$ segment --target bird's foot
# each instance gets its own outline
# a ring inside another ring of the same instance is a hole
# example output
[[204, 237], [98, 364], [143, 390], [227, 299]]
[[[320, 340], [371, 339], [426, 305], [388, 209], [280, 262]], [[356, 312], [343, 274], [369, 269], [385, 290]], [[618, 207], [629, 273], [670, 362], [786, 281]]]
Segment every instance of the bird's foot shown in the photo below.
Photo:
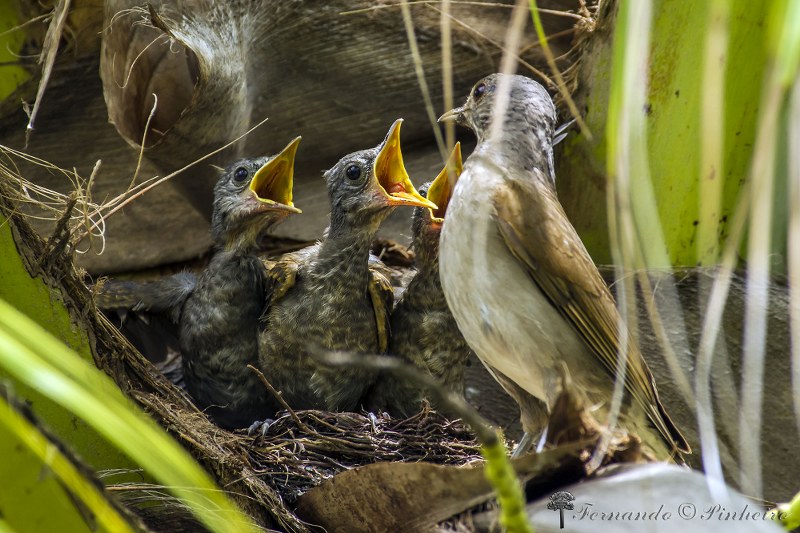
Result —
[[545, 427], [544, 431], [542, 433], [536, 446], [536, 453], [541, 453], [543, 450], [547, 442], [548, 432], [548, 427]]
[[377, 427], [379, 423], [377, 416], [372, 412], [371, 411], [368, 413], [368, 417], [371, 423], [373, 433], [377, 433]]
[[512, 460], [518, 458], [525, 454], [531, 446], [533, 439], [533, 435], [525, 431], [522, 438], [516, 447], [511, 456]]
[[274, 419], [266, 419], [262, 421], [256, 421], [248, 428], [247, 432], [248, 436], [258, 436], [265, 437], [269, 429], [274, 422]]
[[[530, 450], [534, 440], [534, 435], [525, 431], [522, 438], [510, 457], [513, 459], [520, 457]], [[548, 429], [547, 426], [539, 437], [535, 447], [535, 453], [541, 453], [547, 443]]]

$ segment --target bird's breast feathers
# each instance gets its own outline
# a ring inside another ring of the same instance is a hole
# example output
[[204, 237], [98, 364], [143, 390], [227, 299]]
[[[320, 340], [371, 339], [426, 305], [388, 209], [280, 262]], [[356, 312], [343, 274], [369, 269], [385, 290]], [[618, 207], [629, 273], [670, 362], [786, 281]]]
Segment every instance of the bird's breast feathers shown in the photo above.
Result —
[[491, 178], [477, 180], [465, 170], [459, 181], [456, 193], [450, 203], [442, 234], [440, 267], [443, 289], [449, 305], [464, 337], [482, 360], [511, 378], [536, 397], [548, 400], [553, 395], [561, 360], [577, 358], [575, 364], [581, 365], [588, 351], [570, 326], [546, 298], [508, 248], [499, 232], [491, 194]]

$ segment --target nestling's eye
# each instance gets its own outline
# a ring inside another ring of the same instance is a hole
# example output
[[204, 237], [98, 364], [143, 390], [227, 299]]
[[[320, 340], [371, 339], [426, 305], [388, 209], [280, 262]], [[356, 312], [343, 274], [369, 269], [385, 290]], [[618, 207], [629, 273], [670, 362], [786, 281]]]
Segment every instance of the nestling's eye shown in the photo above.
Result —
[[234, 179], [238, 184], [244, 181], [248, 178], [249, 174], [247, 169], [243, 167], [238, 167], [234, 172]]
[[473, 91], [472, 95], [475, 100], [479, 99], [484, 95], [486, 91], [486, 87], [485, 83], [479, 83], [473, 90]]
[[347, 178], [351, 180], [357, 180], [361, 175], [361, 168], [356, 165], [351, 165], [347, 167], [345, 173]]

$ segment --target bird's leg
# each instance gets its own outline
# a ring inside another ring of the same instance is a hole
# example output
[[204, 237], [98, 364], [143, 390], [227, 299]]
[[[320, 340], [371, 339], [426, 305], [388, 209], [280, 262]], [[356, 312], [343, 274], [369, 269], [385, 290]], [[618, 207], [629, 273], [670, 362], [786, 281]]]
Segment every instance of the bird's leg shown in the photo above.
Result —
[[545, 427], [544, 431], [542, 433], [536, 446], [536, 453], [541, 453], [547, 441], [548, 433], [548, 427]]
[[377, 416], [372, 412], [367, 413], [371, 423], [373, 433], [377, 433], [378, 432], [377, 427], [379, 423]]
[[512, 460], [518, 458], [525, 454], [530, 447], [533, 440], [532, 434], [526, 431], [511, 456]]
[[248, 428], [247, 432], [248, 436], [255, 436], [259, 435], [265, 437], [269, 429], [274, 422], [274, 419], [266, 419], [262, 421], [256, 421], [251, 424]]
[[[526, 431], [511, 456], [512, 459], [520, 457], [526, 453], [529, 450], [534, 439], [534, 435]], [[548, 433], [548, 429], [546, 426], [545, 428], [539, 437], [535, 449], [535, 453], [541, 453], [547, 441]]]

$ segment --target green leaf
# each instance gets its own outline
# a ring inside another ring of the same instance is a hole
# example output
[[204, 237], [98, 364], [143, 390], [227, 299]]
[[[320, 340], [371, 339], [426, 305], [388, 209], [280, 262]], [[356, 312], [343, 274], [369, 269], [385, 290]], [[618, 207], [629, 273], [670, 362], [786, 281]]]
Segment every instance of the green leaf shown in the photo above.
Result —
[[[4, 299], [65, 343], [87, 361], [93, 362], [88, 336], [85, 331], [75, 327], [69, 313], [62, 302], [58, 291], [47, 286], [40, 277], [31, 277], [19, 253], [12, 233], [10, 221], [0, 217], [0, 269], [0, 298]], [[38, 415], [53, 431], [61, 441], [66, 442], [95, 470], [119, 469], [135, 470], [136, 465], [102, 438], [84, 422], [36, 391], [20, 383], [15, 383], [16, 394], [25, 398]], [[0, 366], [0, 379], [8, 376]], [[132, 481], [140, 480], [141, 476], [128, 479]]]
[[481, 446], [481, 452], [486, 460], [485, 474], [497, 494], [497, 499], [500, 506], [500, 523], [509, 533], [534, 533], [533, 527], [530, 523], [525, 508], [525, 497], [520, 483], [507, 455], [502, 436], [499, 435], [495, 442], [485, 443]]
[[[588, 127], [595, 132], [607, 132], [590, 142], [578, 134], [565, 139], [559, 171], [559, 195], [569, 216], [594, 259], [601, 264], [611, 262], [606, 217], [605, 176], [616, 171], [618, 163], [607, 158], [626, 149], [629, 161], [642, 160], [646, 163], [632, 167], [629, 200], [637, 225], [637, 236], [649, 264], [688, 266], [716, 264], [729, 232], [730, 221], [753, 160], [765, 69], [770, 62], [770, 50], [780, 50], [782, 79], [788, 80], [797, 67], [798, 3], [757, 0], [727, 0], [715, 2], [686, 2], [682, 0], [653, 0], [649, 35], [639, 35], [642, 28], [633, 24], [630, 34], [624, 30], [629, 9], [639, 3], [619, 0], [617, 16], [605, 13], [584, 49], [577, 105], [584, 110]], [[722, 29], [727, 35], [720, 92], [704, 95], [706, 70], [705, 51], [713, 9], [728, 15]], [[720, 161], [713, 176], [708, 173], [710, 163], [702, 161], [703, 96], [720, 101], [722, 125], [717, 132], [720, 149], [711, 159]], [[633, 70], [644, 80], [631, 85], [619, 67], [627, 50], [644, 45], [650, 46], [645, 62]], [[628, 135], [631, 145], [621, 145], [619, 111], [625, 106], [645, 123], [644, 135]], [[645, 101], [632, 103], [623, 89], [627, 86], [638, 90], [646, 83]], [[784, 27], [771, 30], [769, 13], [774, 5], [779, 13], [773, 17]], [[773, 227], [785, 227], [785, 219], [777, 209]], [[701, 188], [701, 172], [714, 182], [712, 187]], [[786, 247], [777, 240], [773, 252], [784, 253]], [[663, 244], [654, 230], [661, 228]]]
[[209, 529], [216, 532], [254, 530], [254, 526], [230, 501], [191, 457], [176, 442], [126, 398], [108, 377], [82, 359], [39, 326], [4, 301], [0, 299], [0, 367], [17, 380], [36, 389], [82, 419], [165, 486], [170, 487], [172, 493], [183, 500]]
[[[95, 481], [84, 476], [72, 461], [31, 422], [27, 419], [0, 394], [0, 454], [4, 459], [0, 464], [0, 479], [8, 480], [0, 489], [0, 509], [7, 528], [14, 528], [20, 531], [46, 531], [75, 532], [103, 531], [124, 533], [134, 531], [123, 516], [112, 506]], [[5, 530], [0, 523], [0, 532]]]
[[14, 29], [19, 23], [18, 14], [15, 8], [15, 2], [0, 2], [0, 102], [4, 101], [22, 84], [30, 78], [30, 74], [18, 64], [19, 56], [25, 37], [24, 28]]

